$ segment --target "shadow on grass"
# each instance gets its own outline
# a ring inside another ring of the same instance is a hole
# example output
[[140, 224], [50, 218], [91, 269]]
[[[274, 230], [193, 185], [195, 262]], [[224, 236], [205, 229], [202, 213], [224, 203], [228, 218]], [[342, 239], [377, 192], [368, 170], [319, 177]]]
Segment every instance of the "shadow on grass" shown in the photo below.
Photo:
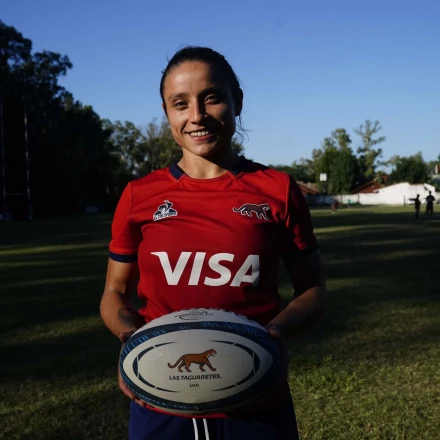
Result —
[[[437, 218], [415, 221], [409, 207], [407, 213], [374, 213], [361, 210], [343, 210], [332, 216], [319, 210], [314, 220], [323, 258], [329, 287], [330, 305], [327, 313], [331, 318], [324, 338], [328, 337], [333, 324], [338, 328], [368, 307], [378, 308], [383, 302], [413, 301], [436, 302], [439, 294], [438, 267], [438, 253], [440, 224], [435, 222]], [[104, 282], [111, 217], [99, 215], [88, 217], [77, 217], [5, 224], [0, 225], [1, 244], [12, 245], [18, 236], [18, 244], [23, 247], [23, 254], [10, 256], [7, 249], [0, 248], [0, 273], [3, 287], [0, 296], [1, 315], [0, 326], [1, 331], [12, 331], [27, 325], [37, 325], [55, 320], [97, 315], [99, 302]], [[280, 284], [285, 287], [289, 284], [286, 274], [281, 269]], [[50, 250], [37, 252], [31, 250], [53, 245]], [[64, 249], [70, 245], [79, 247]]]
[[[32, 417], [33, 421], [51, 414], [47, 429], [43, 429], [40, 434], [27, 432], [15, 438], [12, 432], [8, 438], [33, 439], [73, 439], [124, 438], [126, 401], [117, 389], [115, 375], [119, 343], [104, 327], [92, 328], [78, 326], [69, 333], [28, 341], [22, 336], [28, 331], [38, 331], [38, 327], [65, 320], [67, 324], [89, 317], [99, 319], [99, 303], [105, 276], [110, 217], [95, 216], [0, 225], [0, 275], [3, 286], [0, 293], [0, 330], [9, 337], [20, 336], [11, 343], [1, 343], [2, 361], [1, 383], [4, 395], [14, 409], [17, 395], [26, 400], [33, 391], [34, 398], [43, 402], [46, 397], [39, 397], [41, 383], [64, 382], [80, 387], [90, 381], [110, 380], [114, 387], [97, 397], [93, 395], [66, 403], [44, 403]], [[360, 362], [404, 362], [416, 354], [422, 357], [424, 349], [440, 340], [440, 329], [438, 325], [440, 285], [439, 274], [440, 225], [437, 218], [414, 220], [411, 211], [403, 213], [378, 213], [346, 210], [335, 215], [318, 212], [314, 221], [324, 261], [329, 291], [329, 307], [323, 319], [315, 328], [293, 340], [289, 343], [293, 367], [298, 370], [312, 368], [331, 356], [344, 365]], [[280, 285], [284, 291], [289, 291], [289, 283], [285, 272], [280, 270]], [[9, 413], [11, 426], [24, 422], [12, 408]], [[35, 381], [34, 389], [17, 391], [24, 380]], [[88, 415], [89, 408], [99, 408], [99, 412]], [[24, 252], [17, 254], [7, 254], [18, 249]], [[288, 301], [287, 296], [282, 299], [285, 306]]]
[[[300, 369], [302, 361], [307, 369], [308, 359], [313, 362], [328, 356], [336, 357], [344, 365], [362, 360], [374, 359], [378, 353], [392, 363], [410, 359], [417, 348], [440, 341], [440, 328], [437, 317], [440, 312], [440, 278], [438, 270], [440, 259], [438, 250], [440, 246], [440, 224], [432, 219], [416, 222], [409, 213], [373, 214], [362, 213], [352, 214], [345, 211], [343, 215], [339, 215], [313, 218], [324, 262], [329, 294], [329, 304], [325, 316], [315, 328], [291, 341], [290, 349], [293, 354], [305, 352], [306, 356], [298, 355], [295, 366]], [[288, 274], [281, 267], [279, 284], [289, 290]], [[283, 299], [283, 306], [287, 305], [289, 299], [286, 295]], [[343, 231], [344, 224], [353, 229]]]
[[0, 384], [10, 384], [15, 381], [19, 383], [24, 377], [28, 380], [62, 380], [68, 378], [71, 383], [79, 382], [93, 378], [111, 375], [116, 376], [116, 368], [120, 343], [116, 338], [110, 336], [103, 324], [96, 328], [76, 328], [68, 334], [59, 334], [42, 339], [35, 339], [28, 342], [23, 341], [2, 345], [2, 357], [7, 360], [8, 367], [0, 378]]
[[[107, 256], [105, 252], [93, 258], [86, 254], [82, 253], [69, 252], [67, 256], [61, 254], [55, 264], [46, 263], [55, 257], [46, 253], [42, 253], [32, 257], [21, 257], [14, 258], [18, 265], [0, 270], [3, 285], [0, 300], [1, 313], [0, 328], [2, 332], [17, 330], [25, 326], [41, 324], [51, 321], [63, 319], [69, 320], [84, 316], [97, 315], [99, 310], [99, 301], [103, 290]], [[2, 263], [2, 258], [0, 258], [0, 268]]]
[[70, 396], [55, 402], [51, 400], [30, 412], [25, 411], [12, 413], [4, 419], [5, 425], [0, 427], [0, 437], [12, 440], [93, 440], [101, 439], [116, 440], [127, 438], [127, 428], [129, 416], [129, 399], [122, 395], [117, 388], [113, 390], [89, 390], [76, 396]]
[[75, 243], [80, 240], [87, 243], [88, 239], [94, 241], [109, 240], [111, 225], [111, 216], [107, 215], [94, 215], [90, 216], [64, 217], [49, 219], [38, 219], [31, 222], [27, 221], [21, 221], [6, 223], [0, 223], [0, 251], [5, 248], [13, 248], [39, 246], [57, 245]]

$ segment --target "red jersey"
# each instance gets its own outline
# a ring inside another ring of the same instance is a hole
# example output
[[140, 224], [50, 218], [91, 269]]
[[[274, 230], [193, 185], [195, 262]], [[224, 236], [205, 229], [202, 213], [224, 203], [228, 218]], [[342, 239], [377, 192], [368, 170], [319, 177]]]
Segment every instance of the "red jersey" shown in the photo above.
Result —
[[195, 179], [188, 176], [175, 164], [129, 183], [122, 195], [115, 213], [110, 246], [110, 258], [120, 262], [138, 261], [140, 276], [138, 295], [146, 302], [139, 312], [147, 322], [174, 311], [191, 308], [217, 308], [242, 314], [264, 325], [279, 313], [280, 297], [278, 291], [278, 267], [280, 258], [298, 258], [316, 250], [316, 241], [307, 204], [296, 183], [286, 174], [252, 162], [242, 156], [235, 168], [219, 177], [211, 179]]

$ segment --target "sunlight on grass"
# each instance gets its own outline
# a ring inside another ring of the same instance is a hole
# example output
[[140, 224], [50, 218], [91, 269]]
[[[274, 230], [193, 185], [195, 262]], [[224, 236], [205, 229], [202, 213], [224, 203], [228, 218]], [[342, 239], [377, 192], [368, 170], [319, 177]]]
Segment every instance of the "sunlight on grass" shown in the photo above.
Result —
[[336, 226], [321, 228], [315, 228], [316, 235], [320, 236], [324, 236], [327, 234], [340, 233], [345, 235], [350, 232], [355, 231], [373, 230], [374, 232], [386, 230], [389, 228], [387, 226], [381, 227], [376, 226], [378, 225], [371, 224], [373, 225], [345, 226]]

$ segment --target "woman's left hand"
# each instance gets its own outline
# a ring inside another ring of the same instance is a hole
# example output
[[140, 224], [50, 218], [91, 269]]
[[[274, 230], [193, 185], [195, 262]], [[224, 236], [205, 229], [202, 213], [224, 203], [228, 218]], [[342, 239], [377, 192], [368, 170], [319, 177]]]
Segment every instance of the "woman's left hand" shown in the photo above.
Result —
[[289, 363], [289, 359], [288, 355], [287, 348], [284, 338], [284, 330], [280, 325], [276, 324], [272, 324], [268, 323], [265, 327], [270, 335], [275, 341], [279, 347], [280, 351], [280, 360], [282, 367], [282, 373], [280, 374], [279, 381], [277, 381], [277, 386], [281, 382], [287, 380]]

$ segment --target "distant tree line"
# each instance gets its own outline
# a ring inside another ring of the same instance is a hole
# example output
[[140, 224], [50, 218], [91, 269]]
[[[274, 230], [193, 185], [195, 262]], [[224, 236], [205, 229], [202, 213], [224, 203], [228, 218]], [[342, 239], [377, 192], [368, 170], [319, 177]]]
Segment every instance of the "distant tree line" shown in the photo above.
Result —
[[[102, 120], [92, 107], [75, 100], [71, 93], [59, 84], [59, 79], [73, 67], [68, 57], [51, 51], [33, 52], [32, 42], [14, 28], [0, 21], [0, 218], [10, 214], [14, 218], [82, 213], [87, 206], [96, 206], [101, 210], [113, 210], [118, 199], [127, 182], [162, 167], [180, 158], [181, 152], [175, 143], [166, 119], [152, 121], [143, 126], [137, 126], [131, 122]], [[380, 178], [380, 158], [383, 151], [377, 146], [386, 140], [377, 134], [381, 129], [379, 122], [367, 121], [354, 131], [361, 138], [356, 155], [353, 151], [351, 138], [345, 129], [337, 129], [324, 139], [321, 148], [313, 150], [312, 159], [303, 159], [288, 165], [274, 165], [293, 175], [297, 180], [317, 183], [321, 191], [337, 193], [345, 192], [367, 181]], [[394, 168], [388, 181], [406, 180], [414, 183], [426, 181], [430, 173], [429, 167], [419, 153], [410, 157], [393, 157], [388, 164]], [[240, 154], [245, 150], [238, 138], [233, 144], [234, 150]], [[326, 172], [328, 180], [321, 183], [319, 175]]]
[[58, 79], [73, 67], [68, 57], [51, 51], [32, 52], [32, 42], [15, 29], [0, 22], [0, 133], [2, 193], [1, 206], [3, 215], [6, 210], [16, 218], [26, 217], [27, 206], [26, 202], [28, 183], [31, 190], [31, 203], [35, 216], [82, 212], [85, 205], [99, 202], [105, 205], [111, 202], [118, 189], [114, 174], [118, 171], [118, 161], [111, 144], [109, 130], [103, 127], [102, 121], [90, 106], [84, 106], [59, 84]]
[[[352, 148], [352, 140], [345, 128], [338, 128], [322, 141], [321, 148], [312, 150], [312, 158], [295, 161], [290, 165], [270, 165], [275, 168], [289, 173], [299, 181], [316, 183], [319, 191], [331, 194], [349, 193], [356, 188], [368, 182], [375, 181], [389, 185], [400, 182], [419, 183], [429, 183], [436, 163], [440, 163], [440, 153], [437, 161], [431, 162], [424, 161], [421, 152], [408, 157], [393, 156], [389, 161], [381, 161], [382, 149], [377, 147], [387, 139], [377, 134], [382, 128], [379, 121], [366, 120], [365, 123], [354, 129], [354, 133], [360, 138], [356, 154]], [[326, 175], [326, 180], [321, 180], [320, 175]], [[389, 173], [385, 173], [385, 168], [392, 169]]]
[[[32, 216], [41, 216], [80, 213], [88, 206], [97, 206], [102, 210], [113, 209], [127, 182], [154, 170], [166, 166], [173, 160], [179, 159], [181, 153], [174, 141], [166, 119], [159, 121], [154, 120], [142, 127], [126, 122], [102, 120], [92, 107], [75, 100], [72, 94], [59, 84], [59, 79], [73, 67], [68, 57], [51, 51], [32, 52], [32, 42], [14, 28], [0, 21], [0, 153], [1, 167], [0, 216], [9, 214], [16, 218], [25, 218], [29, 215], [28, 206], [32, 207]], [[244, 151], [241, 143], [235, 140], [234, 147], [238, 152]], [[30, 188], [30, 205], [26, 202]]]

